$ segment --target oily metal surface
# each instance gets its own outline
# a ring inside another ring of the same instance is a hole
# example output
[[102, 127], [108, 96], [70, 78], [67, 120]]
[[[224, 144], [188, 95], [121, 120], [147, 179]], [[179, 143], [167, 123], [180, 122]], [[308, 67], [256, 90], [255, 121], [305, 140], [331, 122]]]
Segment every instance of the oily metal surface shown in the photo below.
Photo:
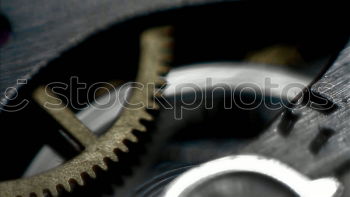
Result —
[[[152, 98], [154, 87], [148, 87], [138, 91], [133, 91], [129, 103], [143, 103], [142, 107], [133, 108], [126, 106], [121, 115], [111, 128], [105, 134], [100, 137], [93, 136], [89, 130], [82, 126], [70, 111], [65, 108], [61, 111], [44, 108], [51, 115], [77, 139], [86, 148], [81, 154], [60, 166], [43, 173], [26, 178], [3, 182], [0, 183], [0, 196], [12, 197], [34, 195], [43, 196], [48, 193], [54, 196], [58, 195], [58, 188], [61, 187], [68, 191], [72, 190], [71, 184], [76, 183], [80, 185], [84, 184], [83, 176], [86, 174], [93, 178], [96, 177], [95, 170], [98, 167], [106, 171], [108, 167], [106, 163], [107, 159], [118, 161], [117, 149], [126, 153], [129, 149], [125, 144], [125, 140], [136, 142], [138, 140], [132, 131], [146, 131], [146, 127], [139, 122], [142, 120], [151, 120], [154, 118], [145, 109], [157, 109], [158, 107]], [[170, 48], [172, 40], [170, 36], [171, 28], [167, 27], [150, 29], [144, 33], [141, 38], [141, 51], [140, 64], [136, 81], [144, 85], [151, 83], [163, 85], [164, 81], [159, 78], [159, 74], [167, 72], [166, 62], [170, 62], [171, 52]], [[34, 93], [34, 98], [39, 104], [43, 104], [49, 97], [40, 86]]]

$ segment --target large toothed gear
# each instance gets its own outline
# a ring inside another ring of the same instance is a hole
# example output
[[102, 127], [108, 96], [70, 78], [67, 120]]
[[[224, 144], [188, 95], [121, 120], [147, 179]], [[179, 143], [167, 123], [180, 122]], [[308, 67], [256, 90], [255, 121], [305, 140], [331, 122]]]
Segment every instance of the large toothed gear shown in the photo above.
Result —
[[[138, 142], [137, 137], [132, 132], [137, 131], [146, 132], [146, 127], [139, 121], [144, 120], [150, 121], [153, 120], [153, 116], [147, 112], [147, 109], [157, 109], [158, 107], [152, 97], [155, 91], [153, 86], [145, 86], [150, 82], [161, 86], [165, 83], [159, 76], [168, 70], [167, 64], [171, 58], [171, 50], [172, 38], [170, 37], [171, 27], [161, 27], [148, 30], [142, 34], [141, 41], [141, 51], [140, 64], [136, 81], [145, 85], [144, 89], [140, 91], [132, 91], [129, 103], [140, 103], [148, 104], [138, 108], [125, 108], [118, 119], [114, 124], [106, 133], [99, 137], [91, 133], [75, 116], [69, 109], [65, 108], [62, 110], [54, 110], [43, 107], [48, 113], [52, 116], [74, 137], [85, 147], [84, 151], [73, 159], [55, 168], [45, 172], [28, 178], [6, 181], [0, 183], [0, 197], [20, 197], [35, 196], [42, 197], [49, 193], [53, 196], [58, 196], [60, 188], [64, 188], [68, 192], [72, 191], [72, 184], [84, 185], [84, 180], [83, 178], [86, 174], [93, 178], [96, 178], [96, 168], [107, 170], [106, 160], [118, 161], [117, 151], [128, 152], [128, 148], [125, 144], [126, 139], [133, 142]], [[48, 95], [44, 88], [40, 87], [33, 92], [33, 97], [39, 104], [43, 106], [46, 101], [53, 98], [52, 95]]]

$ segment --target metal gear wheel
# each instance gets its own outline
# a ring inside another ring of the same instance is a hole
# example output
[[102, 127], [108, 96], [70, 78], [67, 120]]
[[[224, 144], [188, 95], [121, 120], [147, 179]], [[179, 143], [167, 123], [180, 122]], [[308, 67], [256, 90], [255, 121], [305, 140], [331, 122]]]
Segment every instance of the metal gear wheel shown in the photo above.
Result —
[[[133, 91], [129, 103], [136, 103], [141, 102], [147, 104], [137, 109], [132, 109], [126, 107], [118, 119], [114, 124], [106, 133], [99, 137], [96, 136], [83, 125], [67, 107], [61, 110], [49, 109], [43, 106], [48, 101], [53, 102], [57, 101], [55, 97], [46, 93], [46, 89], [42, 87], [38, 87], [33, 94], [34, 100], [41, 106], [76, 139], [84, 146], [84, 151], [73, 159], [55, 168], [40, 174], [31, 177], [7, 181], [0, 183], [0, 196], [4, 197], [33, 196], [37, 196], [41, 197], [50, 194], [56, 197], [59, 193], [58, 188], [62, 187], [68, 192], [72, 191], [72, 184], [76, 183], [80, 185], [84, 185], [84, 181], [83, 176], [86, 174], [93, 178], [96, 177], [96, 168], [107, 170], [107, 160], [118, 161], [117, 151], [128, 152], [128, 148], [125, 144], [126, 140], [137, 142], [138, 140], [132, 131], [137, 131], [146, 132], [146, 127], [140, 123], [140, 120], [152, 121], [154, 117], [145, 110], [149, 109], [157, 109], [158, 105], [154, 101], [152, 96], [155, 90], [155, 87], [147, 87], [140, 91]], [[139, 69], [136, 81], [145, 85], [151, 83], [162, 86], [166, 83], [159, 76], [168, 71], [167, 64], [171, 58], [171, 48], [172, 38], [169, 36], [171, 32], [171, 27], [159, 27], [144, 32], [141, 36], [141, 53]]]

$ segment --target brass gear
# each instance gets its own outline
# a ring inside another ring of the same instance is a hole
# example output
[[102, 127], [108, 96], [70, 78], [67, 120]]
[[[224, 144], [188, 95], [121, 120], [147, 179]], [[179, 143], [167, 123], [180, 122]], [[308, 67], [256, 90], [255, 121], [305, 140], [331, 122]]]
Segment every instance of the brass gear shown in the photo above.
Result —
[[7, 181], [0, 183], [0, 197], [19, 197], [34, 196], [43, 197], [50, 193], [53, 196], [58, 196], [60, 187], [64, 188], [67, 192], [72, 192], [72, 184], [76, 183], [82, 186], [84, 183], [83, 175], [86, 174], [93, 178], [96, 178], [96, 168], [100, 168], [104, 170], [108, 168], [106, 161], [109, 159], [116, 162], [118, 161], [117, 150], [128, 152], [128, 148], [125, 144], [125, 139], [134, 142], [139, 141], [133, 133], [134, 130], [145, 132], [147, 128], [139, 122], [142, 120], [153, 120], [153, 116], [146, 111], [148, 109], [158, 109], [159, 107], [154, 101], [152, 97], [155, 90], [153, 86], [146, 86], [150, 83], [162, 86], [166, 82], [158, 76], [169, 71], [167, 64], [172, 58], [171, 46], [172, 44], [171, 31], [171, 27], [158, 27], [146, 31], [141, 36], [141, 50], [140, 63], [136, 82], [143, 84], [145, 88], [139, 91], [133, 91], [128, 103], [141, 103], [148, 104], [136, 109], [125, 108], [118, 119], [110, 129], [103, 135], [99, 137], [92, 134], [74, 115], [69, 109], [57, 110], [44, 107], [44, 103], [48, 101], [52, 102], [54, 98], [45, 93], [45, 89], [41, 87], [37, 88], [33, 94], [33, 98], [40, 105], [52, 116], [72, 135], [85, 147], [84, 151], [76, 157], [57, 167], [43, 173], [30, 177]]

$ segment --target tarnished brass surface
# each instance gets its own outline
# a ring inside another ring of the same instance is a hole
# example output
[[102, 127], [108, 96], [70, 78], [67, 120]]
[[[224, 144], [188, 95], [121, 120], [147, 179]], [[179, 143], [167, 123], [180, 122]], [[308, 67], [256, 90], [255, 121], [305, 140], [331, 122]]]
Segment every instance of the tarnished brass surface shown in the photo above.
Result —
[[171, 27], [161, 27], [148, 30], [142, 34], [141, 41], [141, 53], [139, 69], [136, 81], [145, 85], [144, 90], [133, 91], [129, 103], [143, 103], [149, 105], [136, 108], [130, 108], [126, 107], [118, 119], [110, 129], [103, 135], [99, 137], [93, 135], [74, 115], [68, 108], [58, 109], [44, 107], [45, 103], [55, 98], [48, 95], [41, 86], [33, 92], [33, 99], [40, 105], [70, 134], [80, 143], [85, 147], [84, 151], [76, 157], [60, 166], [43, 173], [28, 178], [6, 181], [0, 183], [0, 197], [16, 197], [20, 196], [25, 197], [32, 195], [43, 197], [49, 192], [52, 196], [59, 196], [57, 187], [61, 186], [69, 192], [73, 189], [71, 185], [74, 181], [80, 185], [84, 185], [83, 174], [87, 174], [94, 179], [96, 176], [94, 169], [98, 166], [104, 170], [108, 168], [105, 162], [106, 157], [114, 161], [118, 161], [118, 156], [114, 153], [118, 150], [128, 153], [128, 148], [124, 143], [125, 139], [134, 142], [139, 141], [132, 132], [133, 130], [146, 131], [146, 127], [139, 122], [143, 119], [149, 121], [154, 119], [145, 109], [147, 108], [157, 109], [158, 107], [152, 98], [154, 90], [153, 86], [147, 86], [146, 83], [154, 83], [161, 86], [164, 81], [158, 76], [169, 70], [166, 65], [172, 57], [171, 48], [172, 39], [169, 35]]
[[305, 64], [305, 63], [300, 53], [296, 47], [291, 45], [287, 45], [279, 44], [280, 45], [275, 45], [267, 47], [257, 51], [250, 52], [245, 59], [249, 62], [260, 63], [264, 64], [281, 65], [292, 66]]
[[[54, 118], [68, 133], [74, 137], [74, 139], [78, 141], [82, 146], [87, 147], [91, 144], [96, 143], [97, 139], [95, 135], [76, 117], [74, 113], [59, 100], [48, 88], [46, 90], [44, 86], [40, 86], [34, 91], [33, 96], [34, 100]], [[46, 106], [47, 103], [55, 104], [54, 105]]]

